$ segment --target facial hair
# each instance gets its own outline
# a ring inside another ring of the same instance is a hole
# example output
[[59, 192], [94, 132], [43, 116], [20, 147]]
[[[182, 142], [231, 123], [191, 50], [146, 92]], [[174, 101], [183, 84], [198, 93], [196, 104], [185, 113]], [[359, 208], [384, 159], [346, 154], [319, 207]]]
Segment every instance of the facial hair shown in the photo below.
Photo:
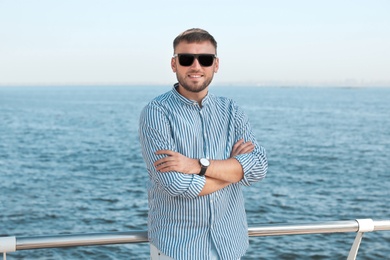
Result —
[[187, 84], [186, 80], [185, 79], [185, 75], [184, 77], [179, 75], [180, 74], [176, 74], [177, 79], [180, 85], [186, 90], [190, 92], [197, 93], [201, 92], [202, 91], [208, 87], [212, 80], [213, 78], [213, 74], [210, 78], [206, 78], [202, 85], [195, 84]]

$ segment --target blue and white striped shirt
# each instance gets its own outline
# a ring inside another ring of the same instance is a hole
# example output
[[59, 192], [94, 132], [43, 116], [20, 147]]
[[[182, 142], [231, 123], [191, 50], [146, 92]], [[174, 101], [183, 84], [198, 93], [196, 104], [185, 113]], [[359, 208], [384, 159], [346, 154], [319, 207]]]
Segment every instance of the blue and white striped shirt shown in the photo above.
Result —
[[[215, 96], [209, 93], [203, 100], [201, 106], [195, 101], [189, 100], [178, 93], [176, 89], [177, 83], [172, 90], [155, 98], [143, 110], [140, 117], [139, 132], [143, 155], [149, 175], [148, 190], [149, 206], [148, 229], [149, 241], [165, 254], [177, 260], [207, 259], [213, 243], [221, 259], [237, 259], [244, 255], [248, 246], [248, 236], [243, 194], [241, 189], [243, 185], [248, 186], [265, 177], [267, 169], [267, 161], [265, 151], [256, 141], [247, 118], [243, 112], [231, 99]], [[256, 146], [252, 153], [234, 156], [242, 166], [244, 173], [243, 179], [239, 182], [228, 186], [211, 194], [203, 196], [198, 196], [205, 183], [205, 177], [194, 174], [185, 174], [178, 172], [161, 173], [156, 171], [153, 163], [163, 157], [154, 153], [159, 150], [171, 150], [182, 154], [190, 158], [228, 159], [234, 144], [242, 138], [246, 141], [250, 141]]]

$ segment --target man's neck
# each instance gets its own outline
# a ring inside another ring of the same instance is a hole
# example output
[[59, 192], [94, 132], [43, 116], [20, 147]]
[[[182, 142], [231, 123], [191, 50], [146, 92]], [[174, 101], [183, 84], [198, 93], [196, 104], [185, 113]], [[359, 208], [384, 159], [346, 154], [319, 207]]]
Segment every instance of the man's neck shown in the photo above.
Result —
[[193, 100], [196, 101], [201, 107], [202, 101], [206, 96], [208, 92], [208, 88], [205, 89], [199, 92], [195, 92], [189, 91], [184, 88], [179, 84], [177, 88], [176, 88], [179, 94], [180, 94], [184, 97], [190, 100]]

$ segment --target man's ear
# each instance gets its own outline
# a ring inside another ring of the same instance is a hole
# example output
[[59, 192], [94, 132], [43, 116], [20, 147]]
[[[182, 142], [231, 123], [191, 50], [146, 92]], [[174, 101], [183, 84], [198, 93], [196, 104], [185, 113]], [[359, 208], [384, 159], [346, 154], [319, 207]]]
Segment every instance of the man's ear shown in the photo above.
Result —
[[219, 60], [218, 56], [215, 60], [214, 73], [217, 73], [219, 69]]
[[176, 73], [177, 71], [176, 63], [176, 59], [173, 57], [172, 56], [171, 63], [171, 67], [173, 72]]

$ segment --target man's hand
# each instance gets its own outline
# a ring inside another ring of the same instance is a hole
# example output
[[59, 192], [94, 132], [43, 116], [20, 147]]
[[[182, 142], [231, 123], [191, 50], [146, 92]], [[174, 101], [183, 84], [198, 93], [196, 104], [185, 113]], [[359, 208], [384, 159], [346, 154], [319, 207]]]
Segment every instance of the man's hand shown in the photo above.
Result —
[[188, 174], [198, 174], [201, 168], [199, 163], [197, 159], [192, 159], [185, 156], [177, 152], [169, 150], [160, 150], [155, 153], [158, 155], [167, 155], [167, 156], [156, 161], [154, 165], [157, 171], [162, 172], [167, 172], [174, 171], [183, 173]]
[[232, 158], [237, 155], [242, 154], [250, 153], [254, 150], [255, 146], [254, 145], [251, 141], [246, 142], [245, 143], [243, 139], [239, 139], [234, 145], [231, 152], [230, 158]]

